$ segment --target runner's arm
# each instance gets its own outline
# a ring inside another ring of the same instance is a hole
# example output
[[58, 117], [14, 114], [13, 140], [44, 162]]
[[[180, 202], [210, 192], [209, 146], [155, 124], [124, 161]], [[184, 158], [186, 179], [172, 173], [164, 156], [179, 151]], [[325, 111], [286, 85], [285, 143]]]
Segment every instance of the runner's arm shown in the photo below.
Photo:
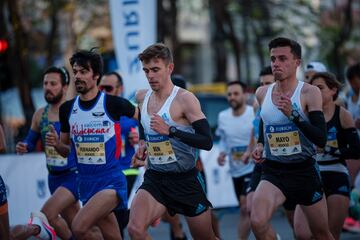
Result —
[[[295, 118], [293, 122], [311, 142], [321, 148], [325, 147], [327, 139], [327, 133], [326, 124], [324, 116], [322, 109], [322, 101], [320, 89], [316, 87], [307, 84], [303, 96], [307, 100], [306, 104], [308, 112], [308, 117], [309, 121], [305, 121], [304, 119], [299, 118]], [[289, 113], [287, 116], [291, 115]]]
[[60, 106], [59, 110], [60, 130], [60, 135], [59, 139], [57, 139], [56, 143], [54, 146], [56, 150], [61, 156], [66, 157], [69, 155], [71, 147], [70, 144], [70, 127], [69, 122], [70, 112], [72, 109], [72, 105], [73, 101], [67, 101]]
[[342, 128], [339, 132], [338, 130], [337, 136], [339, 147], [340, 152], [343, 159], [359, 159], [360, 157], [360, 147], [359, 149], [360, 143], [359, 136], [358, 136], [354, 121], [350, 112], [344, 108], [342, 106], [340, 109], [340, 122], [343, 129]]
[[34, 151], [37, 142], [41, 136], [40, 133], [40, 121], [44, 108], [41, 108], [35, 112], [32, 118], [31, 126], [26, 137], [22, 142], [18, 142], [16, 146], [16, 152], [20, 153], [30, 152]]
[[173, 134], [169, 134], [170, 137], [174, 137], [187, 144], [193, 147], [206, 150], [210, 150], [213, 145], [210, 126], [205, 116], [201, 110], [201, 107], [198, 99], [192, 94], [192, 93], [188, 92], [182, 96], [183, 106], [187, 106], [183, 111], [186, 118], [191, 124], [195, 131], [195, 133], [191, 133], [179, 130], [179, 129]]

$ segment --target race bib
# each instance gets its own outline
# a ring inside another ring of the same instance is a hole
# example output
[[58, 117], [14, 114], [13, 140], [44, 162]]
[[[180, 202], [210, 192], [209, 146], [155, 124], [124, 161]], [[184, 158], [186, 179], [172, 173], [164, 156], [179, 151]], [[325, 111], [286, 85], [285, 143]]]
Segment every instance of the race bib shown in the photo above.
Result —
[[54, 147], [50, 146], [45, 146], [46, 162], [48, 166], [58, 167], [62, 167], [67, 165], [68, 163], [67, 158], [62, 157], [55, 149]]
[[301, 152], [302, 150], [300, 142], [299, 132], [297, 127], [293, 124], [287, 124], [285, 125], [275, 125], [277, 126], [270, 125], [266, 126], [266, 134], [269, 145], [270, 151], [273, 156], [286, 156], [296, 154]]
[[166, 164], [174, 162], [178, 161], [177, 160], [174, 152], [172, 146], [168, 137], [163, 135], [147, 135], [146, 137], [147, 141], [146, 142], [149, 159], [152, 164]]
[[74, 139], [75, 143], [78, 162], [82, 164], [93, 164], [97, 165], [106, 164], [105, 149], [104, 136], [102, 135], [93, 135], [89, 136], [76, 136]]
[[241, 158], [245, 152], [247, 148], [247, 146], [235, 146], [237, 147], [233, 147], [230, 149], [231, 155], [231, 159], [236, 162], [242, 161], [241, 160]]

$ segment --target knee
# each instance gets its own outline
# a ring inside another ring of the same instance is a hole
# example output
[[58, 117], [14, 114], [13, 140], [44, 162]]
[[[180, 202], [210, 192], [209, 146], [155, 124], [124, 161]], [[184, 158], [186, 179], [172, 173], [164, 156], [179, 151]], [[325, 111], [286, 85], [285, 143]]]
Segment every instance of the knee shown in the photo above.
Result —
[[251, 214], [250, 219], [251, 227], [254, 231], [255, 232], [262, 232], [266, 230], [268, 222], [265, 216], [258, 214], [257, 215], [255, 211], [252, 211]]
[[71, 225], [72, 232], [76, 239], [82, 239], [82, 237], [86, 234], [88, 229], [82, 224], [80, 223], [82, 222], [77, 221], [73, 221]]
[[49, 222], [51, 226], [55, 225], [57, 217], [58, 217], [58, 213], [56, 213], [48, 208], [45, 207], [41, 209], [41, 211], [46, 217]]
[[127, 227], [129, 235], [130, 235], [131, 239], [145, 239], [146, 234], [146, 230], [144, 226], [143, 226], [137, 222], [133, 221], [130, 220]]

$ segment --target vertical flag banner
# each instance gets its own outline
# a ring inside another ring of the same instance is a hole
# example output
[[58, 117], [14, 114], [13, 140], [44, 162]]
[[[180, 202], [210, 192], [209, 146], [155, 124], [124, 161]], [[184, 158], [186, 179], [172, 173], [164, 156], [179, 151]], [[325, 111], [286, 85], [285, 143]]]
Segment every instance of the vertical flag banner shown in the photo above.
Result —
[[147, 80], [144, 73], [143, 74], [141, 63], [138, 58], [138, 54], [142, 52], [146, 47], [156, 42], [157, 0], [110, 0], [109, 4], [111, 16], [111, 20], [113, 40], [117, 62], [119, 67], [118, 71], [123, 77], [125, 92], [125, 97], [131, 96], [139, 89], [149, 88]]

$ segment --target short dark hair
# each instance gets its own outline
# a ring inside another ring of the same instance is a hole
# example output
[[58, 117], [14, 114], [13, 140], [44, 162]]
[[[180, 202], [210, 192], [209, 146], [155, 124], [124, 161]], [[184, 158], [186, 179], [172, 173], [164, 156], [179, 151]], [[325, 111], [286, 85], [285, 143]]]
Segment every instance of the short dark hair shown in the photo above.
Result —
[[175, 74], [171, 76], [172, 83], [177, 86], [182, 88], [185, 89], [187, 88], [186, 83], [186, 82], [183, 76], [178, 74]]
[[357, 63], [351, 66], [347, 69], [346, 74], [347, 79], [351, 81], [354, 77], [359, 76], [360, 78], [360, 62], [358, 63]]
[[271, 66], [267, 66], [262, 69], [261, 70], [259, 74], [260, 78], [262, 76], [268, 75], [272, 75], [272, 71]]
[[99, 83], [101, 78], [103, 74], [103, 60], [100, 54], [95, 51], [96, 48], [92, 48], [91, 50], [81, 50], [73, 54], [71, 58], [70, 59], [70, 63], [72, 67], [75, 63], [84, 68], [90, 71], [89, 67], [90, 67], [95, 75], [99, 75], [99, 77], [97, 80], [97, 84]]
[[310, 79], [309, 83], [312, 84], [316, 79], [320, 78], [324, 79], [325, 83], [326, 84], [328, 88], [332, 89], [336, 88], [336, 92], [332, 99], [335, 101], [337, 99], [339, 92], [342, 86], [340, 82], [337, 80], [335, 75], [329, 72], [317, 72], [319, 73], [315, 73], [313, 77]]
[[146, 63], [150, 61], [151, 59], [158, 58], [162, 59], [167, 64], [172, 63], [173, 61], [173, 56], [170, 50], [165, 44], [161, 43], [156, 43], [152, 45], [151, 45], [148, 47], [141, 53], [138, 56], [141, 62], [145, 62]]
[[237, 81], [232, 81], [227, 83], [227, 87], [234, 85], [240, 85], [245, 93], [246, 90], [247, 88], [247, 85], [244, 83], [240, 81], [236, 80]]
[[269, 51], [271, 51], [271, 49], [278, 47], [290, 47], [291, 51], [296, 58], [301, 59], [302, 52], [301, 47], [299, 43], [291, 39], [283, 37], [279, 37], [272, 40], [271, 40], [268, 46], [269, 47]]
[[121, 86], [123, 86], [123, 79], [119, 73], [115, 71], [110, 71], [112, 72], [105, 73], [104, 76], [109, 76], [113, 75], [116, 76], [117, 80], [118, 80], [118, 84]]
[[68, 70], [64, 67], [59, 67], [59, 68], [54, 66], [50, 66], [44, 71], [43, 76], [43, 78], [46, 74], [51, 73], [56, 73], [60, 74], [61, 80], [61, 82], [62, 86], [69, 85], [70, 80], [70, 76]]

